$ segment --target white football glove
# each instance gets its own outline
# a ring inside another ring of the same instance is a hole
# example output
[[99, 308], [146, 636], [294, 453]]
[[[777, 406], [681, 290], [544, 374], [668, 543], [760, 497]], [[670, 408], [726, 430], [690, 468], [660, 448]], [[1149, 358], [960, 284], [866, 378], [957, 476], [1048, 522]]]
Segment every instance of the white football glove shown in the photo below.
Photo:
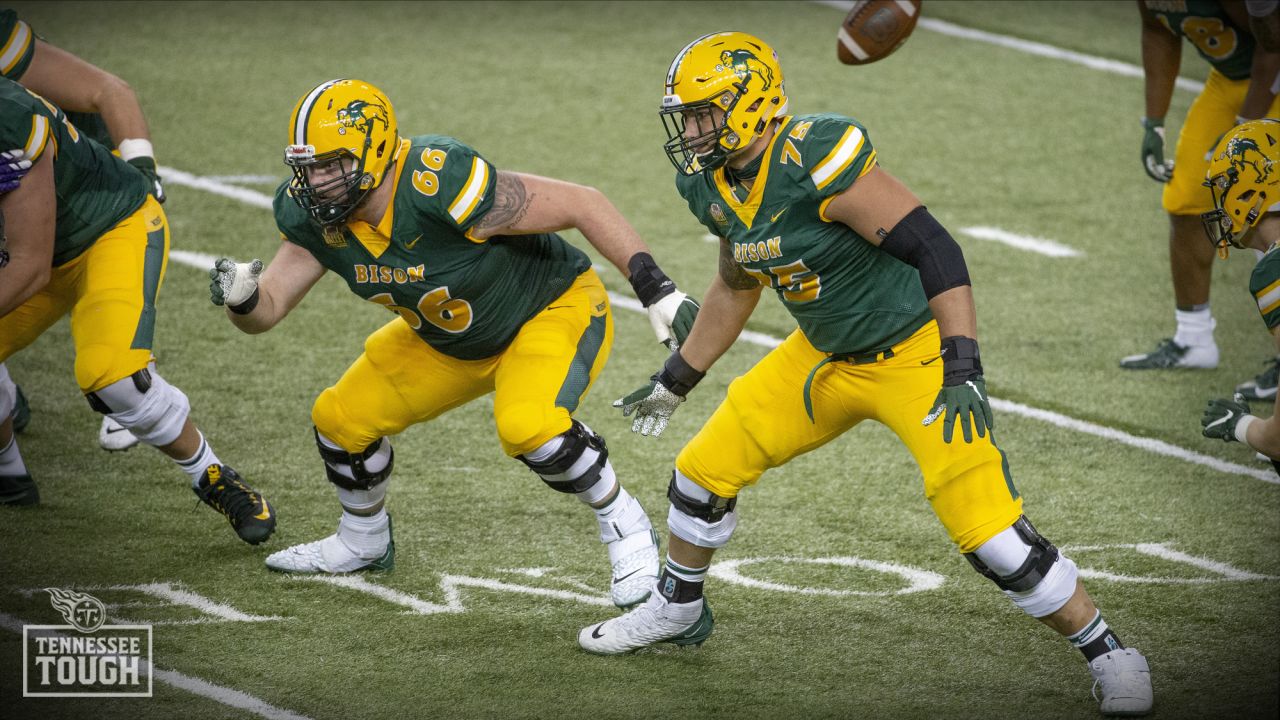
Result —
[[249, 300], [258, 290], [259, 279], [264, 267], [261, 260], [255, 259], [248, 263], [237, 263], [227, 258], [219, 258], [209, 273], [211, 281], [210, 287], [211, 299], [214, 305], [240, 306]]
[[700, 305], [696, 300], [682, 292], [677, 290], [666, 295], [647, 307], [648, 316], [653, 330], [659, 341], [673, 351], [677, 350], [687, 337], [695, 321]]

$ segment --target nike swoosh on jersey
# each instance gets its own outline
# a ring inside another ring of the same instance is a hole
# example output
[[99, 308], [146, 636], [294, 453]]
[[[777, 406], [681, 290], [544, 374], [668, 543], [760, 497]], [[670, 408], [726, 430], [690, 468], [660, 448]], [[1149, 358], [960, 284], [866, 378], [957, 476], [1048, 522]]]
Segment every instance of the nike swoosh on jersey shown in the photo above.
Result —
[[771, 216], [771, 222], [776, 222], [781, 215], [787, 211], [788, 207], [785, 207], [777, 213]]
[[422, 238], [422, 235], [419, 235], [411, 241], [405, 243], [405, 250], [412, 250], [416, 245]]

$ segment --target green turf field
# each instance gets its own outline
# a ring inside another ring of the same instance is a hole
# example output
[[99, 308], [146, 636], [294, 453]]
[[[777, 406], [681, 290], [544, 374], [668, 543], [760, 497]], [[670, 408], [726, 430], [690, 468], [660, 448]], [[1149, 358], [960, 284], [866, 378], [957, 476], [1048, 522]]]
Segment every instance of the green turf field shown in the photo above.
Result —
[[[869, 424], [769, 475], [742, 496], [739, 529], [707, 582], [717, 630], [702, 648], [601, 659], [577, 649], [578, 628], [607, 618], [607, 563], [589, 512], [501, 454], [486, 399], [395, 437], [397, 466], [389, 497], [399, 553], [395, 572], [336, 584], [270, 575], [261, 562], [268, 553], [332, 533], [340, 512], [314, 449], [308, 412], [316, 395], [337, 379], [388, 315], [327, 277], [275, 331], [250, 338], [209, 304], [207, 271], [172, 256], [160, 305], [157, 352], [165, 376], [189, 395], [195, 419], [221, 457], [265, 493], [280, 513], [277, 535], [251, 549], [189, 492], [185, 478], [163, 455], [146, 447], [111, 456], [97, 448], [98, 419], [76, 389], [65, 320], [7, 363], [31, 399], [35, 417], [19, 443], [44, 499], [35, 510], [0, 509], [0, 717], [215, 718], [281, 717], [566, 718], [1093, 718], [1089, 674], [1078, 651], [1014, 607], [954, 551], [926, 502], [914, 461], [887, 429]], [[287, 175], [281, 159], [289, 113], [300, 95], [329, 77], [356, 76], [381, 86], [394, 102], [403, 134], [454, 134], [501, 168], [561, 177], [601, 188], [644, 235], [661, 264], [686, 290], [699, 297], [714, 273], [717, 251], [675, 192], [656, 110], [671, 55], [702, 33], [733, 28], [758, 34], [780, 51], [793, 112], [843, 112], [865, 123], [883, 166], [910, 186], [963, 244], [977, 298], [984, 360], [1001, 440], [1032, 521], [1073, 556], [1112, 627], [1151, 660], [1158, 718], [1276, 717], [1280, 700], [1280, 487], [1248, 449], [1201, 438], [1198, 421], [1205, 402], [1259, 371], [1272, 346], [1246, 288], [1253, 254], [1238, 251], [1215, 268], [1214, 312], [1223, 361], [1216, 371], [1127, 374], [1116, 362], [1174, 332], [1161, 190], [1140, 168], [1142, 80], [921, 28], [893, 58], [850, 69], [835, 61], [835, 32], [843, 11], [817, 3], [20, 3], [19, 12], [44, 38], [126, 78], [143, 100], [160, 164], [174, 170], [166, 187], [174, 251], [270, 259], [278, 243], [270, 212], [255, 204]], [[152, 699], [22, 699], [22, 624], [61, 624], [44, 587], [85, 589], [109, 604], [112, 622], [152, 624], [157, 675]], [[643, 315], [618, 306], [612, 360], [577, 416], [606, 436], [619, 475], [665, 534], [665, 490], [675, 454], [766, 347], [743, 340], [723, 358], [658, 439], [636, 437], [609, 403], [643, 381], [663, 360]], [[924, 16], [1127, 63], [1140, 62], [1137, 10], [1129, 3], [929, 2]], [[976, 226], [1054, 241], [1080, 254], [1053, 258], [973, 237]], [[765, 298], [748, 329], [779, 338], [795, 326], [778, 302]], [[1195, 94], [1177, 91], [1169, 118], [1173, 133]], [[632, 297], [623, 276], [609, 267], [601, 275], [617, 297]], [[1183, 77], [1204, 79], [1204, 62], [1185, 49]]]

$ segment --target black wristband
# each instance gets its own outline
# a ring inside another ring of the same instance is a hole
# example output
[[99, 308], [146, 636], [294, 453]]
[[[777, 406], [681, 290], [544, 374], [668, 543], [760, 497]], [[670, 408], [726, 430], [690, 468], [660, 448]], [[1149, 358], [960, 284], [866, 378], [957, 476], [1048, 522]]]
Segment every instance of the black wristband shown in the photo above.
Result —
[[687, 363], [677, 351], [669, 356], [662, 369], [654, 378], [674, 394], [685, 397], [701, 379], [705, 376], [705, 372], [697, 370]]
[[983, 371], [980, 359], [978, 344], [975, 339], [964, 336], [950, 336], [942, 339], [941, 344], [941, 356], [943, 361], [944, 381], [944, 386], [960, 385], [981, 376]]
[[641, 252], [634, 254], [628, 262], [629, 280], [636, 296], [641, 302], [646, 308], [676, 290], [676, 285], [658, 266], [650, 254]]
[[242, 315], [246, 315], [252, 312], [259, 302], [260, 296], [259, 288], [255, 288], [253, 293], [242, 303], [236, 305], [226, 304], [228, 310], [236, 314]]

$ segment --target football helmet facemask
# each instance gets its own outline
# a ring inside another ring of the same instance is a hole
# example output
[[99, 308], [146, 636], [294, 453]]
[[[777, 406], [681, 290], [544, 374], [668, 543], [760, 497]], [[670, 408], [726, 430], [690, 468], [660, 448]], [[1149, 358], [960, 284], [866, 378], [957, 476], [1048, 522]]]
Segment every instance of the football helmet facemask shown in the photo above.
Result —
[[[748, 147], [763, 134], [772, 119], [786, 110], [787, 104], [783, 76], [776, 52], [760, 39], [742, 32], [722, 32], [703, 36], [683, 48], [675, 57], [668, 71], [660, 113], [668, 138], [663, 148], [674, 165], [684, 176], [723, 166], [730, 156]], [[686, 134], [686, 121], [695, 121], [698, 133], [691, 137]]]
[[396, 119], [392, 105], [381, 90], [365, 82], [351, 79], [336, 79], [319, 84], [300, 99], [293, 111], [290, 123], [290, 141], [285, 150], [285, 162], [292, 168], [294, 176], [288, 191], [295, 202], [323, 226], [337, 225], [347, 219], [369, 193], [380, 185], [399, 148]]
[[1243, 123], [1226, 134], [1213, 151], [1205, 184], [1212, 192], [1215, 209], [1202, 214], [1201, 218], [1210, 241], [1224, 253], [1228, 245], [1244, 248], [1243, 238], [1262, 216], [1280, 204], [1280, 120], [1266, 118]]

